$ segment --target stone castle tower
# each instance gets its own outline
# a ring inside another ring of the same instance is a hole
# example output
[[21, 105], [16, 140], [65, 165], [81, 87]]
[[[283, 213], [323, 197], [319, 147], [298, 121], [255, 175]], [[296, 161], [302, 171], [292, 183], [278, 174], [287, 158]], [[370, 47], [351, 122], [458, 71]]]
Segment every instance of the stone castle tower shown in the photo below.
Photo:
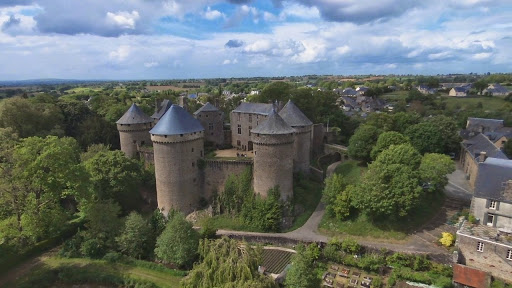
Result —
[[201, 194], [200, 183], [199, 179], [200, 175], [199, 160], [203, 158], [204, 140], [204, 129], [199, 121], [178, 105], [172, 105], [150, 132], [153, 144], [158, 207], [166, 216], [170, 209], [175, 209], [187, 214], [193, 211], [197, 206]]
[[146, 115], [136, 104], [132, 104], [125, 114], [116, 122], [120, 137], [121, 150], [128, 156], [126, 157], [135, 158], [138, 154], [138, 146], [141, 146], [145, 144], [150, 144], [151, 139], [150, 138], [149, 131], [153, 126], [153, 119]]
[[313, 124], [290, 99], [285, 106], [279, 111], [279, 114], [287, 124], [291, 126], [295, 131], [293, 148], [294, 152], [293, 161], [294, 172], [300, 172], [308, 174], [310, 173], [310, 162], [311, 140], [311, 133]]
[[294, 134], [295, 130], [283, 120], [274, 109], [269, 115], [267, 119], [251, 131], [254, 150], [254, 169], [253, 173], [254, 191], [266, 198], [269, 189], [279, 186], [282, 200], [287, 201], [291, 200], [293, 193], [293, 159], [294, 153], [293, 149], [294, 143]]

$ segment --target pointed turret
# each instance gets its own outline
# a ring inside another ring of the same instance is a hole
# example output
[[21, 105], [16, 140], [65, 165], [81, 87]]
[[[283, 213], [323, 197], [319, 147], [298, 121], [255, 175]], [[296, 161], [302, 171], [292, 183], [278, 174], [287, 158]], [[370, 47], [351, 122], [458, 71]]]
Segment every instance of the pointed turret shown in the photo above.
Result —
[[120, 136], [121, 149], [128, 157], [133, 158], [137, 156], [138, 152], [138, 147], [146, 144], [150, 144], [150, 138], [149, 131], [153, 126], [153, 119], [148, 116], [134, 103], [116, 123]]
[[160, 105], [159, 105], [157, 110], [151, 117], [155, 122], [156, 123], [160, 120], [163, 115], [167, 112], [169, 108], [173, 105], [171, 101], [167, 99], [164, 99]]
[[279, 113], [279, 114], [287, 124], [294, 128], [295, 132], [294, 151], [294, 171], [308, 174], [310, 170], [311, 133], [313, 124], [293, 102], [290, 99], [287, 103]]
[[251, 131], [254, 151], [254, 191], [264, 197], [266, 197], [269, 190], [279, 185], [281, 195], [281, 199], [287, 201], [293, 197], [293, 153], [294, 129], [285, 122], [274, 109], [269, 115], [267, 119]]

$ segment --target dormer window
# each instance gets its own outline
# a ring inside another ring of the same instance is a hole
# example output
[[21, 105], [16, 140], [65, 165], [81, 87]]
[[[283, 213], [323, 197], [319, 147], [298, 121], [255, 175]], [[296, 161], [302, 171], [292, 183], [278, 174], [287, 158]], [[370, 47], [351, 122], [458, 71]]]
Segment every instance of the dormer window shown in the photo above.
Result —
[[489, 205], [489, 209], [492, 209], [496, 210], [497, 206], [497, 201], [491, 200], [490, 200]]

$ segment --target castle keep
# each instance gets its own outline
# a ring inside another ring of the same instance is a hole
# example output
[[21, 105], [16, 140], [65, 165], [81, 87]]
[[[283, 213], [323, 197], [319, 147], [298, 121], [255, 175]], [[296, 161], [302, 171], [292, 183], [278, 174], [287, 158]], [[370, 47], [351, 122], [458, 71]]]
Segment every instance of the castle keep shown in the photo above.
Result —
[[[166, 100], [157, 106], [156, 113], [149, 117], [133, 103], [130, 108], [117, 122], [120, 135], [122, 151], [129, 157], [133, 158], [142, 155], [155, 166], [155, 172], [158, 206], [166, 216], [171, 209], [179, 210], [186, 214], [197, 209], [200, 198], [209, 199], [213, 193], [222, 191], [224, 183], [228, 176], [242, 173], [246, 167], [252, 167], [254, 192], [266, 197], [269, 189], [279, 186], [282, 201], [290, 201], [293, 196], [293, 172], [309, 173], [312, 123], [290, 100], [279, 112], [274, 104], [250, 103], [241, 103], [231, 114], [231, 140], [225, 140], [224, 121], [224, 114], [211, 104], [207, 103], [192, 115], [183, 108]], [[246, 158], [234, 160], [218, 159], [204, 159], [204, 144], [205, 140], [218, 146], [231, 145], [239, 150], [254, 154], [254, 159]], [[147, 145], [152, 143], [154, 150], [141, 149], [141, 145]], [[148, 157], [148, 153], [152, 153], [152, 157]]]

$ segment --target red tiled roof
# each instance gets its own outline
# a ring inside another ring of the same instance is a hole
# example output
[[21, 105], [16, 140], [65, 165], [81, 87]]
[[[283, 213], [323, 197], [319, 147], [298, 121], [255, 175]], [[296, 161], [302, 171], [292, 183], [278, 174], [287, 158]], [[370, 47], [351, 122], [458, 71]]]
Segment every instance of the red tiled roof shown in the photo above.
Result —
[[488, 288], [490, 281], [490, 277], [486, 272], [473, 268], [466, 266], [458, 264], [454, 264], [453, 269], [453, 281], [467, 286], [478, 288]]

